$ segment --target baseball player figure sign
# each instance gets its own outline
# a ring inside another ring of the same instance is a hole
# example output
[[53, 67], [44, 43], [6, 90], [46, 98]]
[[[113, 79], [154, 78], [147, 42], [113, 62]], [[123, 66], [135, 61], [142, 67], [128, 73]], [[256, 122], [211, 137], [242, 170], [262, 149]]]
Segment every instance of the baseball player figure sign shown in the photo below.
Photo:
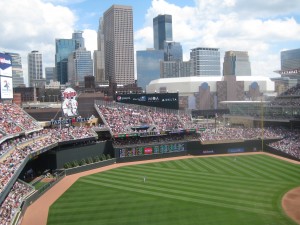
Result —
[[77, 94], [75, 90], [71, 88], [68, 88], [62, 93], [64, 100], [62, 104], [62, 108], [63, 112], [66, 117], [73, 117], [78, 115], [78, 110], [77, 112], [78, 104], [78, 103], [76, 99], [77, 98]]

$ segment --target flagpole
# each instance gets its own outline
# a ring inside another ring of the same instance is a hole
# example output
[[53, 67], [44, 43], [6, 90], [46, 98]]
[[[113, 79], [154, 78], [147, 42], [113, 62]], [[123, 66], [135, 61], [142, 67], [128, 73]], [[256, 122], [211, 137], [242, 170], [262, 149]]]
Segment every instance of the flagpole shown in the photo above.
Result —
[[262, 144], [261, 149], [262, 147], [262, 151], [264, 151], [264, 111], [262, 97], [261, 100], [261, 136]]

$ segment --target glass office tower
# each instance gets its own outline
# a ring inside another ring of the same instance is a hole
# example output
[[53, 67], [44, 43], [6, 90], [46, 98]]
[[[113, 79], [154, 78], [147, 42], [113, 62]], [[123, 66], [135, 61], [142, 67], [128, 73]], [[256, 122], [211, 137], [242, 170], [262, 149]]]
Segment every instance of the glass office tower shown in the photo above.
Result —
[[83, 48], [79, 48], [69, 55], [68, 62], [68, 72], [69, 82], [73, 85], [77, 86], [79, 85], [83, 86], [85, 76], [93, 76], [93, 61], [91, 57], [91, 52], [86, 50]]
[[299, 69], [300, 67], [300, 49], [291, 49], [293, 50], [289, 50], [283, 51], [281, 53], [281, 70], [288, 70]]
[[153, 19], [153, 24], [154, 44], [154, 48], [157, 50], [163, 50], [164, 48], [164, 42], [167, 41], [172, 41], [173, 37], [172, 36], [172, 16], [170, 15], [159, 15]]
[[183, 52], [181, 44], [178, 42], [169, 41], [165, 41], [164, 44], [164, 61], [182, 61], [183, 57]]
[[74, 51], [75, 51], [76, 41], [72, 39], [57, 39], [56, 42], [56, 48], [55, 61], [57, 80], [62, 84], [64, 84], [68, 82], [68, 58], [70, 54]]
[[152, 80], [159, 79], [160, 77], [160, 61], [164, 61], [164, 51], [162, 50], [146, 49], [148, 50], [137, 51], [136, 53], [137, 65], [137, 80], [138, 86], [143, 88], [144, 91], [147, 84], [148, 85]]

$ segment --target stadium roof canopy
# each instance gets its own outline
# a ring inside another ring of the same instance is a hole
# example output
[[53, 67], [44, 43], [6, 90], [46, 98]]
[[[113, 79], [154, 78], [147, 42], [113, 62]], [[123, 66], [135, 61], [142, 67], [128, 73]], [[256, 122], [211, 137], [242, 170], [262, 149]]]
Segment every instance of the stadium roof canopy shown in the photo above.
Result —
[[[217, 88], [217, 81], [224, 81], [224, 76], [192, 76], [190, 77], [168, 78], [163, 78], [152, 80], [146, 88], [147, 93], [159, 92], [160, 88], [166, 88], [168, 92], [172, 93], [173, 92], [187, 93], [198, 92], [200, 87], [203, 83], [207, 83], [210, 88], [210, 92], [216, 92]], [[260, 88], [264, 92], [275, 92], [275, 85], [273, 81], [269, 77], [263, 76], [236, 76], [236, 81], [244, 81], [244, 87], [245, 91], [249, 91], [249, 87], [252, 83], [256, 82]]]

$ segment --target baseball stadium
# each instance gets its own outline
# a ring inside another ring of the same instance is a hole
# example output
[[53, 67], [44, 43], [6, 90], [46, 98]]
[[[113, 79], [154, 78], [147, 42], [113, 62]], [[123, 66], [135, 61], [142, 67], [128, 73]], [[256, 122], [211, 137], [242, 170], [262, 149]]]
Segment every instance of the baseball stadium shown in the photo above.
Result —
[[50, 111], [24, 109], [11, 102], [0, 102], [0, 171], [0, 225], [74, 225], [78, 224], [129, 225], [139, 224], [148, 225], [198, 225], [291, 225], [300, 224], [300, 88], [299, 84], [269, 102], [261, 101], [249, 103], [241, 102], [223, 102], [229, 112], [217, 111], [203, 116], [196, 112], [184, 110], [174, 109], [174, 105], [178, 104], [178, 96], [165, 93], [133, 95], [135, 99], [143, 104], [123, 103], [121, 94], [115, 102], [104, 98], [93, 98], [85, 93], [77, 93], [70, 88], [63, 94], [65, 99], [61, 108]]

